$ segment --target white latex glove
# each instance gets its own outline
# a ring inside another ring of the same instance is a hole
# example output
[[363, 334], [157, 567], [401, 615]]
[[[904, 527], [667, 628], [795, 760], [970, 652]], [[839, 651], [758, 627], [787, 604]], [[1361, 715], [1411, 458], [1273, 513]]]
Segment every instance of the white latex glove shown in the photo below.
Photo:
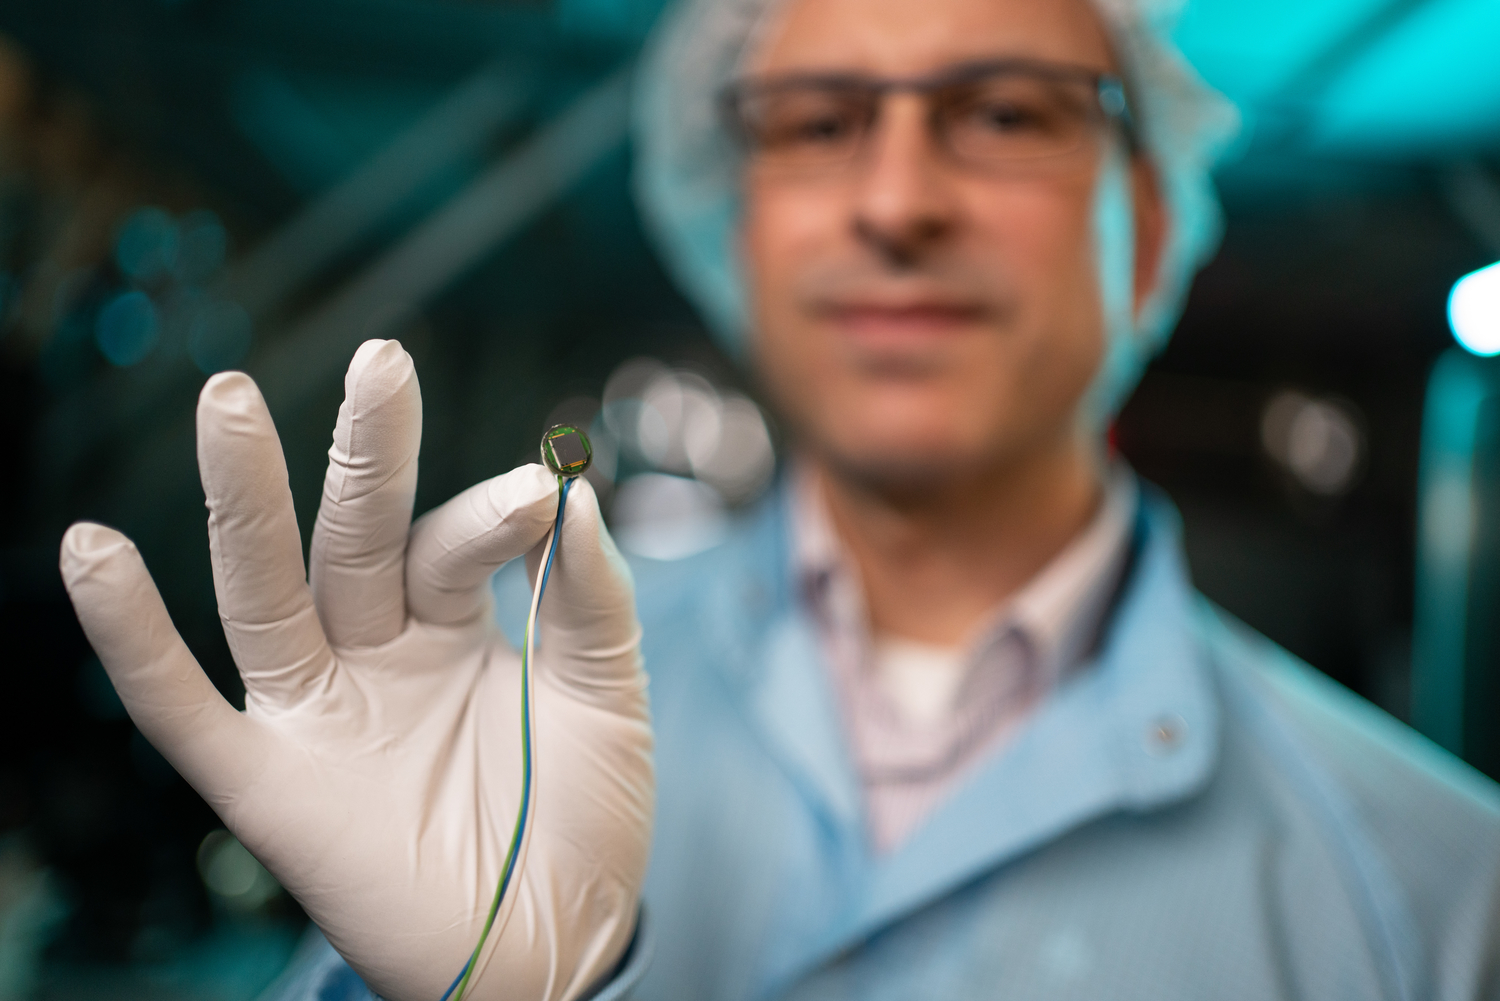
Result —
[[[216, 692], [180, 638], [135, 547], [115, 530], [85, 522], [70, 527], [62, 542], [61, 569], [79, 618], [135, 723], [293, 896], [372, 989], [393, 1001], [438, 1001], [479, 939], [516, 817], [521, 785], [519, 657], [494, 624], [488, 580], [498, 565], [532, 550], [532, 575], [557, 509], [558, 481], [541, 466], [524, 466], [470, 489], [411, 525], [421, 427], [421, 398], [411, 360], [396, 341], [369, 341], [351, 363], [311, 550], [309, 586], [279, 441], [260, 392], [244, 373], [219, 374], [206, 382], [198, 406], [198, 458], [209, 511], [210, 548], [220, 615], [246, 690], [246, 709], [238, 713]], [[610, 972], [633, 933], [649, 845], [653, 798], [652, 743], [630, 576], [605, 530], [590, 486], [580, 479], [570, 492], [559, 548], [540, 612], [534, 683], [535, 795], [525, 850], [467, 997], [523, 1000], [573, 998]]]

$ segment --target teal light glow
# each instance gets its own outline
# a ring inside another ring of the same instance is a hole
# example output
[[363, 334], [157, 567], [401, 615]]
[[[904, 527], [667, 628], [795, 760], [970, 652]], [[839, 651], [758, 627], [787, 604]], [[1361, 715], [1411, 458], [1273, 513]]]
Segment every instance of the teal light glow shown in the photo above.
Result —
[[[1493, 0], [1227, 0], [1188, 0], [1173, 35], [1187, 57], [1207, 80], [1240, 105], [1255, 133], [1251, 140], [1283, 152], [1406, 158], [1493, 156], [1500, 147], [1500, 58], [1496, 58], [1496, 39], [1500, 37], [1500, 4]], [[1146, 4], [1146, 9], [1178, 7], [1178, 3]]]
[[1320, 110], [1309, 138], [1315, 149], [1356, 153], [1454, 155], [1473, 150], [1494, 151], [1495, 124], [1500, 114], [1500, 59], [1496, 59], [1496, 39], [1500, 37], [1500, 5], [1491, 0], [1428, 0], [1402, 4], [1411, 13], [1373, 41], [1319, 98]]
[[1479, 433], [1487, 403], [1495, 393], [1494, 368], [1452, 348], [1440, 357], [1431, 374], [1425, 400], [1418, 485], [1418, 522], [1411, 694], [1411, 722], [1419, 731], [1457, 755], [1464, 750], [1464, 707], [1471, 612], [1470, 590], [1475, 522], [1474, 466]]
[[1296, 74], [1365, 20], [1377, 14], [1387, 0], [1259, 0], [1254, 4], [1236, 0], [1194, 0], [1186, 4], [1173, 35], [1185, 54], [1206, 79], [1244, 107], [1256, 112], [1259, 102], [1277, 98]]
[[1459, 344], [1473, 354], [1484, 357], [1500, 355], [1500, 262], [1466, 275], [1454, 285], [1448, 301], [1448, 314], [1450, 325]]

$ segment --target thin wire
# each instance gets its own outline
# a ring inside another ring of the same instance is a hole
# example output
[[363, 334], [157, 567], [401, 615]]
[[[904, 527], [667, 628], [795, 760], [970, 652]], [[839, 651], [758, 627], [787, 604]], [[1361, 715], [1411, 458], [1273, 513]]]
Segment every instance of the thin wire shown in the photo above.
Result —
[[512, 878], [529, 817], [532, 795], [533, 753], [530, 671], [533, 658], [536, 616], [558, 546], [567, 495], [575, 478], [559, 478], [559, 502], [546, 557], [535, 587], [525, 630], [521, 664], [523, 777], [521, 803], [503, 866], [502, 873], [479, 940], [462, 970], [439, 1001], [460, 1001], [475, 970], [478, 959], [494, 924], [506, 891]]

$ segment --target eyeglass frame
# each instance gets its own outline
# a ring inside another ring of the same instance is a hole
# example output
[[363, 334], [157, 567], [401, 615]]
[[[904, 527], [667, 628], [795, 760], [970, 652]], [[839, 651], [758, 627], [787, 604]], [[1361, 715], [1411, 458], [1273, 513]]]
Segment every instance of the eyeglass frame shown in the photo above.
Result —
[[746, 77], [730, 81], [720, 89], [716, 101], [721, 119], [744, 151], [753, 153], [755, 143], [739, 106], [747, 92], [767, 93], [812, 84], [861, 88], [873, 98], [874, 114], [861, 141], [866, 138], [876, 123], [881, 102], [889, 94], [907, 92], [928, 98], [942, 89], [1009, 71], [1057, 80], [1081, 80], [1093, 84], [1096, 103], [1104, 118], [1119, 129], [1128, 153], [1133, 156], [1141, 152], [1141, 142], [1123, 77], [1080, 65], [1014, 57], [960, 63], [927, 75], [911, 77], [880, 77], [848, 72], [806, 72], [766, 78]]

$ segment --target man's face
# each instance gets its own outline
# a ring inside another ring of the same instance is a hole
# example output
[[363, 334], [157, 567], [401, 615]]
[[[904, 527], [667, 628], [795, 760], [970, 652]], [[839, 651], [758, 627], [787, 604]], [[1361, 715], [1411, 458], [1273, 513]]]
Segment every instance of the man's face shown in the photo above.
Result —
[[[843, 471], [872, 482], [898, 485], [953, 471], [992, 469], [1044, 449], [1075, 447], [1077, 407], [1104, 355], [1104, 333], [1092, 219], [1095, 182], [1108, 138], [1053, 169], [1019, 173], [978, 170], [958, 162], [935, 141], [924, 99], [912, 93], [887, 94], [859, 156], [836, 169], [790, 174], [751, 156], [744, 177], [743, 251], [749, 272], [757, 365], [782, 412], [814, 453]], [[1113, 72], [1114, 62], [1103, 28], [1086, 0], [786, 0], [745, 69], [762, 80], [787, 74], [843, 72], [910, 79], [979, 60], [1016, 56]], [[1149, 183], [1136, 185], [1137, 202], [1155, 193]]]

